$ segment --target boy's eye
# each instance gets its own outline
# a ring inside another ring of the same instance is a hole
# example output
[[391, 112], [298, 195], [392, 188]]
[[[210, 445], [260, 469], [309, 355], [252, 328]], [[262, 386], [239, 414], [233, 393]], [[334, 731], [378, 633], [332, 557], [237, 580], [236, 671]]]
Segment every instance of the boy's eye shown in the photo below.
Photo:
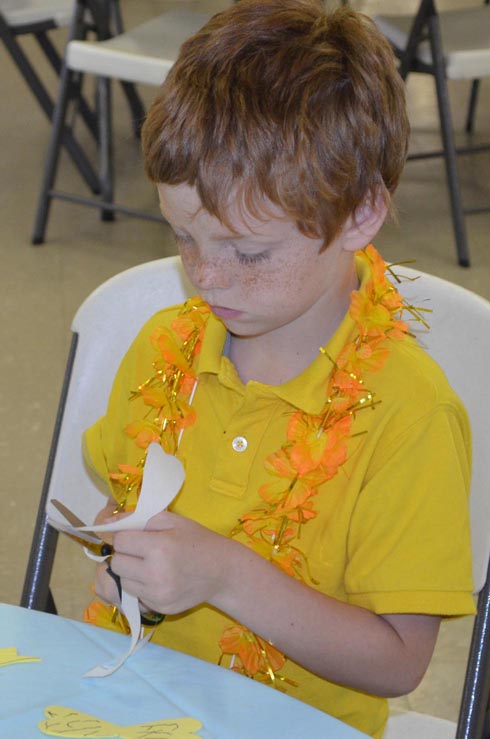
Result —
[[238, 260], [240, 264], [250, 265], [269, 260], [271, 255], [266, 251], [255, 254], [247, 254], [236, 250], [236, 255]]
[[193, 241], [192, 237], [186, 234], [183, 234], [174, 232], [173, 234], [175, 242], [178, 245], [192, 245]]
[[[228, 243], [227, 248], [233, 250], [239, 263], [245, 265], [252, 265], [269, 260], [271, 254], [267, 251], [256, 253], [247, 253], [239, 251], [232, 243]], [[178, 247], [191, 247], [195, 245], [193, 237], [185, 233], [173, 232], [175, 242]]]

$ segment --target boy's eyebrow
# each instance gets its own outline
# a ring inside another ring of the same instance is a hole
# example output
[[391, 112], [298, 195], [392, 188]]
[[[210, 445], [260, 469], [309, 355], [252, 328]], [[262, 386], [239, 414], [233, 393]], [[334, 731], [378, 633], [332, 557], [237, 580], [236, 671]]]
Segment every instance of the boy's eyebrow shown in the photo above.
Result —
[[[211, 234], [211, 238], [216, 241], [237, 240], [245, 238], [246, 234], [241, 234], [237, 232], [231, 232], [231, 231], [225, 234], [217, 232]], [[174, 235], [187, 234], [187, 230], [183, 228], [169, 226], [174, 234]]]
[[246, 234], [242, 234], [238, 232], [232, 231], [228, 231], [230, 232], [224, 234], [218, 232], [212, 234], [212, 238], [217, 241], [235, 240], [239, 240], [245, 238]]
[[[226, 233], [220, 232], [214, 232], [210, 234], [211, 239], [216, 241], [239, 240], [244, 239], [248, 234], [244, 234], [230, 230]], [[174, 234], [188, 234], [187, 230], [184, 228], [180, 228], [177, 226], [174, 227], [169, 224], [171, 229]]]
[[257, 241], [266, 243], [275, 243], [278, 241], [277, 237], [258, 233], [251, 231], [247, 233], [243, 233], [231, 231], [225, 234], [217, 232], [211, 234], [211, 239], [217, 242], [234, 241], [239, 242], [249, 240], [252, 242]]

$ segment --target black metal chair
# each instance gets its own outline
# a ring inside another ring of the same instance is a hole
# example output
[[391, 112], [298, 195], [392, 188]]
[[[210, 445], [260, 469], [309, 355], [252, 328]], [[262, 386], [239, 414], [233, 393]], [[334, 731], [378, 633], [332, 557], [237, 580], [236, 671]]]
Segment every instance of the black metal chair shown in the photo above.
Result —
[[442, 151], [411, 154], [409, 159], [424, 159], [444, 155], [458, 261], [461, 266], [470, 266], [470, 259], [465, 218], [465, 214], [487, 212], [490, 208], [463, 208], [457, 158], [459, 154], [476, 153], [490, 149], [490, 144], [456, 148], [447, 85], [447, 79], [472, 79], [471, 94], [466, 126], [466, 132], [472, 133], [480, 78], [490, 76], [490, 0], [478, 7], [465, 7], [460, 10], [437, 12], [435, 0], [422, 0], [415, 15], [378, 15], [374, 19], [382, 32], [391, 43], [400, 61], [400, 73], [405, 80], [411, 72], [434, 75], [443, 147]]
[[[26, 52], [21, 42], [21, 37], [33, 37], [57, 76], [61, 73], [62, 59], [51, 37], [51, 31], [69, 26], [73, 8], [73, 0], [47, 0], [41, 3], [30, 0], [0, 0], [0, 36], [8, 53], [46, 116], [51, 121], [53, 116], [54, 102], [45, 82], [41, 78], [35, 65]], [[94, 174], [83, 150], [78, 143], [69, 127], [65, 125], [62, 135], [62, 142], [87, 184], [95, 194], [99, 191], [98, 179]], [[95, 115], [83, 97], [79, 95], [77, 99], [79, 111], [82, 118], [93, 136], [97, 138], [97, 123]], [[80, 32], [86, 34], [89, 29], [86, 25]]]
[[[20, 38], [28, 36], [34, 38], [57, 76], [62, 74], [63, 60], [49, 33], [59, 28], [67, 28], [67, 42], [75, 36], [84, 40], [93, 35], [101, 39], [123, 32], [123, 24], [118, 0], [99, 0], [87, 0], [84, 11], [77, 15], [76, 32], [74, 22], [75, 0], [0, 0], [0, 36], [10, 56], [50, 122], [54, 119], [55, 103], [39, 73], [20, 42]], [[73, 132], [73, 127], [65, 119], [60, 134], [60, 145], [65, 147], [84, 180], [94, 195], [101, 193], [100, 177]], [[101, 118], [82, 94], [83, 75], [79, 74], [74, 80], [69, 93], [77, 115], [73, 115], [71, 120], [75, 121], [78, 116], [83, 120], [96, 144], [99, 144], [101, 133]], [[139, 135], [140, 126], [145, 114], [144, 106], [133, 84], [123, 82], [123, 88], [130, 108], [135, 135]]]
[[[184, 7], [168, 11], [124, 32], [120, 21], [113, 33], [113, 18], [120, 18], [118, 0], [75, 0], [75, 9], [62, 67], [59, 91], [53, 119], [53, 127], [46, 162], [32, 240], [34, 244], [43, 244], [51, 203], [55, 198], [101, 209], [103, 220], [112, 220], [115, 212], [152, 220], [164, 221], [160, 215], [142, 211], [114, 202], [113, 140], [112, 131], [111, 79], [120, 81], [129, 97], [136, 84], [159, 86], [175, 61], [182, 42], [204, 24], [210, 15]], [[94, 74], [97, 79], [97, 94], [99, 161], [95, 174], [101, 195], [99, 199], [54, 189], [63, 135], [66, 124], [69, 103], [78, 88], [80, 75]], [[88, 13], [91, 17], [97, 32], [97, 41], [85, 40], [84, 27]], [[141, 111], [138, 123], [142, 122], [145, 111]]]

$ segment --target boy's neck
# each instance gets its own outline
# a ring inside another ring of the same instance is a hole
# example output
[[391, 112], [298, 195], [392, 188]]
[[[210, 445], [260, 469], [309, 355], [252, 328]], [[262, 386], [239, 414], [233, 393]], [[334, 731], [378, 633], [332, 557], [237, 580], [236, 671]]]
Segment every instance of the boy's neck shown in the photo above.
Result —
[[334, 334], [348, 310], [352, 290], [358, 289], [358, 280], [354, 270], [347, 290], [346, 285], [335, 295], [330, 294], [320, 301], [306, 314], [295, 321], [273, 332], [257, 336], [243, 337], [232, 335], [229, 344], [229, 358], [233, 363], [241, 380], [245, 384], [251, 380], [270, 385], [281, 385], [302, 373], [318, 355], [320, 347], [325, 346]]

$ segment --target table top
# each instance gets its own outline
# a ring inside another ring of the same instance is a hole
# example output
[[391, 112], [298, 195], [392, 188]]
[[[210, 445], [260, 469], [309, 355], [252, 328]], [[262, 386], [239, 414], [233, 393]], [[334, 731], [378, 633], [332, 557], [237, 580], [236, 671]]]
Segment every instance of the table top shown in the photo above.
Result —
[[37, 739], [45, 735], [37, 727], [49, 705], [62, 706], [125, 726], [173, 718], [194, 718], [201, 722], [202, 728], [196, 731], [196, 738], [209, 739], [282, 739], [287, 736], [306, 736], [310, 739], [361, 739], [365, 735], [332, 717], [278, 691], [253, 681], [231, 671], [178, 652], [150, 643], [129, 658], [125, 665], [107, 678], [84, 678], [83, 674], [95, 665], [113, 661], [127, 649], [129, 637], [75, 621], [6, 604], [0, 604], [0, 648], [15, 647], [20, 655], [42, 658], [39, 662], [11, 664], [0, 667], [0, 739]]

